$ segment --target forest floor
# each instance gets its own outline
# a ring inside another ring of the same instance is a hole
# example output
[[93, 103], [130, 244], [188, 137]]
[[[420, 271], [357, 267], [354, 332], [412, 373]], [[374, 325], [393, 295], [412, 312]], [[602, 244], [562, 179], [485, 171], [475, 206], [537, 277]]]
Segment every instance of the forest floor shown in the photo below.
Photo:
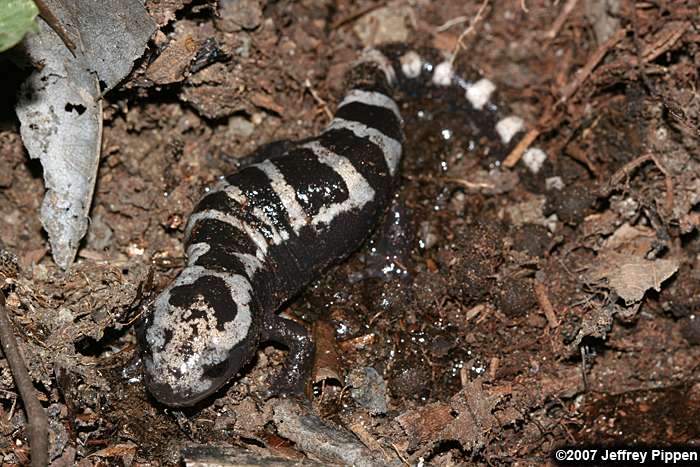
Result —
[[[273, 457], [313, 462], [460, 465], [541, 464], [558, 445], [692, 444], [700, 442], [700, 125], [700, 15], [691, 2], [543, 1], [357, 1], [327, 0], [221, 2], [218, 14], [213, 1], [149, 0], [145, 4], [161, 29], [130, 77], [106, 98], [103, 147], [89, 233], [67, 275], [53, 263], [38, 217], [43, 191], [40, 165], [26, 157], [14, 115], [3, 105], [0, 127], [1, 284], [19, 343], [49, 416], [53, 465], [167, 465], [248, 453], [263, 466]], [[497, 112], [522, 116], [528, 128], [505, 147], [486, 153], [471, 133], [467, 101], [452, 88], [401, 101], [407, 141], [396, 205], [401, 217], [399, 239], [388, 242], [390, 255], [408, 274], [383, 273], [372, 252], [387, 249], [386, 228], [379, 228], [361, 250], [327, 271], [289, 304], [286, 313], [312, 325], [320, 355], [306, 402], [262, 399], [267, 377], [280, 369], [285, 350], [266, 346], [245, 374], [199, 406], [179, 413], [157, 403], [142, 387], [134, 331], [144, 293], [164, 288], [183, 266], [182, 235], [187, 216], [205, 188], [236, 167], [237, 160], [265, 142], [306, 137], [320, 132], [343, 94], [343, 75], [365, 46], [401, 41], [416, 49], [431, 47], [454, 57], [455, 70], [466, 82], [484, 76], [495, 82]], [[5, 464], [21, 464], [27, 460], [27, 422], [5, 360], [0, 363], [0, 449]], [[540, 168], [525, 163], [519, 143], [526, 137], [547, 156]], [[190, 66], [205, 46], [213, 62], [195, 71]], [[17, 88], [9, 85], [2, 98], [11, 103]], [[7, 80], [22, 81], [18, 70]]]

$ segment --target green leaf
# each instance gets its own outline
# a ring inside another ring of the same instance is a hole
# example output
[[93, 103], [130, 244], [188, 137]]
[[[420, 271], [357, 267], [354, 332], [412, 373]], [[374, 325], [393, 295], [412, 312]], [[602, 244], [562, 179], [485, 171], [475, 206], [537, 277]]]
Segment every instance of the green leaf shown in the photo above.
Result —
[[35, 30], [36, 26], [35, 19], [38, 13], [38, 9], [32, 0], [0, 0], [0, 52], [4, 51], [12, 47], [22, 40], [25, 34], [31, 30]]

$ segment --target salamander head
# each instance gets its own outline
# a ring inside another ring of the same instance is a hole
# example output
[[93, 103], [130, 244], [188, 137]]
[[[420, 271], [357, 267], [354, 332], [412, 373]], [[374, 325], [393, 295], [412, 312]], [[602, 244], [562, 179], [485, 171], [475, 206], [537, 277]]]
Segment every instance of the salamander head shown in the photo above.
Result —
[[195, 266], [186, 268], [174, 283], [155, 299], [139, 330], [139, 343], [144, 364], [145, 382], [152, 395], [162, 403], [172, 406], [187, 406], [192, 405], [212, 394], [232, 378], [254, 355], [258, 340], [258, 326], [254, 321], [249, 281], [241, 275], [212, 273]]

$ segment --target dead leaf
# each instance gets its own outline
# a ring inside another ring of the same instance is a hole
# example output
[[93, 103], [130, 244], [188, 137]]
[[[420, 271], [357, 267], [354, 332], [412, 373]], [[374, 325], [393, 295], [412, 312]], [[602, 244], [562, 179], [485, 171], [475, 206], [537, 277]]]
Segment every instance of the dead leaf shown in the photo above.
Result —
[[466, 383], [463, 389], [452, 398], [449, 405], [441, 402], [430, 404], [419, 409], [407, 412], [399, 416], [397, 420], [409, 437], [409, 447], [414, 449], [420, 445], [425, 446], [416, 453], [414, 457], [430, 450], [435, 443], [446, 440], [454, 440], [459, 442], [467, 452], [481, 447], [487, 442], [487, 436], [495, 427], [499, 426], [498, 421], [493, 414], [497, 404], [507, 394], [498, 390], [491, 392], [484, 390], [480, 379]]
[[187, 5], [191, 3], [192, 0], [148, 0], [145, 5], [151, 16], [159, 26], [163, 26], [176, 18], [176, 13]]
[[452, 422], [454, 418], [451, 414], [452, 410], [451, 406], [441, 402], [429, 404], [416, 410], [411, 410], [400, 415], [396, 419], [409, 437], [409, 449], [413, 450], [418, 446], [427, 442], [436, 442], [440, 440], [440, 434], [446, 425]]
[[650, 289], [660, 291], [662, 283], [674, 274], [679, 269], [679, 261], [675, 258], [648, 260], [642, 257], [626, 255], [615, 252], [607, 252], [598, 256], [598, 265], [588, 273], [593, 281], [607, 280], [609, 286], [624, 300], [626, 305], [629, 306], [641, 301], [646, 291]]
[[624, 223], [604, 242], [603, 247], [606, 250], [614, 250], [618, 253], [624, 254], [628, 254], [633, 256], [642, 257], [651, 250], [656, 239], [656, 234], [654, 230], [648, 227], [639, 225], [633, 226], [628, 223]]
[[73, 26], [80, 39], [74, 56], [65, 46], [62, 40], [44, 21], [39, 21], [38, 32], [27, 35], [22, 44], [34, 63], [42, 63], [22, 85], [16, 111], [21, 123], [20, 133], [31, 158], [39, 159], [43, 167], [46, 192], [41, 209], [41, 222], [48, 234], [54, 260], [62, 269], [67, 269], [74, 260], [80, 241], [87, 231], [89, 209], [91, 205], [100, 154], [102, 135], [102, 94], [115, 86], [129, 73], [135, 60], [141, 56], [147, 41], [155, 30], [155, 26], [139, 0], [113, 0], [107, 9], [101, 2], [86, 0], [67, 2], [47, 1], [51, 10], [65, 23]]
[[125, 457], [127, 459], [132, 459], [135, 454], [137, 446], [132, 443], [127, 443], [125, 444], [117, 444], [100, 450], [96, 452], [89, 455], [88, 457], [105, 457], [109, 458], [114, 457]]
[[466, 383], [461, 391], [451, 399], [451, 407], [458, 415], [444, 430], [442, 435], [443, 439], [453, 439], [459, 441], [463, 448], [470, 451], [486, 445], [488, 434], [496, 427], [500, 426], [493, 413], [498, 403], [506, 394], [498, 391], [492, 392], [482, 389], [481, 379]]
[[524, 202], [508, 204], [504, 209], [505, 212], [508, 216], [513, 224], [517, 226], [521, 226], [525, 224], [530, 224], [547, 225], [547, 220], [543, 213], [546, 200], [544, 196], [532, 196]]
[[172, 84], [184, 80], [190, 64], [196, 55], [200, 42], [198, 39], [184, 33], [176, 36], [160, 54], [149, 66], [145, 73], [146, 78], [158, 85]]

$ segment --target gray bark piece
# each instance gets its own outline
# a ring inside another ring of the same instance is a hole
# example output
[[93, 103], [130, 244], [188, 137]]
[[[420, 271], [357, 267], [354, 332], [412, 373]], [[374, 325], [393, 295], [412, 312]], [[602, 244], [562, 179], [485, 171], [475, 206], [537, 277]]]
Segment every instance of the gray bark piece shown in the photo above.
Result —
[[294, 442], [299, 450], [305, 453], [309, 453], [319, 458], [344, 465], [352, 465], [357, 467], [384, 466], [389, 465], [373, 454], [348, 431], [332, 427], [315, 415], [300, 405], [288, 399], [281, 399], [273, 408], [273, 419], [280, 435]]
[[100, 81], [106, 85], [103, 93], [113, 88], [131, 71], [134, 61], [141, 57], [147, 42], [156, 30], [156, 26], [153, 20], [148, 14], [141, 0], [111, 0], [107, 2], [96, 0], [75, 0], [62, 3], [72, 3], [74, 23], [80, 33], [81, 45], [90, 70], [96, 73]]
[[67, 269], [73, 261], [80, 241], [87, 231], [89, 211], [93, 195], [101, 147], [102, 127], [102, 94], [113, 87], [128, 74], [134, 62], [142, 53], [147, 41], [155, 30], [155, 26], [139, 0], [114, 0], [108, 3], [92, 0], [78, 0], [67, 2], [51, 1], [46, 2], [71, 35], [76, 37], [77, 50], [75, 58], [55, 33], [43, 21], [39, 21], [39, 31], [26, 37], [22, 44], [34, 63], [41, 64], [22, 85], [16, 111], [21, 124], [20, 133], [31, 158], [39, 158], [43, 167], [46, 192], [41, 210], [41, 222], [48, 234], [55, 262], [63, 269]]
[[265, 456], [245, 449], [234, 447], [206, 446], [194, 446], [182, 449], [182, 457], [186, 467], [253, 467], [257, 466], [274, 467], [288, 467], [293, 466], [316, 467], [323, 467], [325, 464], [318, 463], [313, 461], [307, 460], [298, 461], [286, 459], [276, 456]]

